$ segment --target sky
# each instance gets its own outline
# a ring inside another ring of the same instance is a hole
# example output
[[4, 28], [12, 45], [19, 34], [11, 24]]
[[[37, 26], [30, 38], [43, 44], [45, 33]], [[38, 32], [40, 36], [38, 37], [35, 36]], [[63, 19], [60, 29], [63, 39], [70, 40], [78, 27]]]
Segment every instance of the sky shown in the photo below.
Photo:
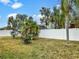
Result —
[[40, 23], [40, 19], [39, 21], [41, 14], [40, 16], [40, 11], [38, 11], [42, 8], [40, 7], [46, 7], [52, 9], [53, 9], [54, 6], [56, 6], [60, 5], [60, 0], [0, 0], [0, 27], [1, 27], [7, 26], [8, 17], [10, 16], [14, 16], [15, 18], [16, 14], [20, 13], [18, 14], [25, 14], [29, 16], [32, 16], [37, 23], [39, 24]]

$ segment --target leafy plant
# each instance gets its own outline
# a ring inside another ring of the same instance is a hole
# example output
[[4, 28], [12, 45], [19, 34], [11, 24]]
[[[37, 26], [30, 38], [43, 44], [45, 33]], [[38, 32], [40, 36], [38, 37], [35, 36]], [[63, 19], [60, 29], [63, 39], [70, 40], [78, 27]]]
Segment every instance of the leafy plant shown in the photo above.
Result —
[[22, 38], [24, 41], [24, 43], [29, 43], [38, 36], [39, 30], [39, 28], [36, 22], [32, 20], [34, 19], [31, 17], [27, 18], [27, 16], [25, 15], [18, 14], [17, 13], [16, 18], [15, 20], [12, 16], [10, 18], [9, 16], [8, 22], [8, 26], [12, 28], [12, 30], [11, 34], [14, 39], [15, 37], [18, 33], [19, 32], [20, 33]]
[[31, 43], [32, 40], [37, 36], [39, 32], [39, 28], [37, 24], [36, 25], [36, 21], [35, 23], [32, 19], [26, 19], [28, 18], [24, 19], [24, 21], [21, 21], [20, 25], [21, 24], [20, 28], [21, 36], [24, 41], [24, 43]]

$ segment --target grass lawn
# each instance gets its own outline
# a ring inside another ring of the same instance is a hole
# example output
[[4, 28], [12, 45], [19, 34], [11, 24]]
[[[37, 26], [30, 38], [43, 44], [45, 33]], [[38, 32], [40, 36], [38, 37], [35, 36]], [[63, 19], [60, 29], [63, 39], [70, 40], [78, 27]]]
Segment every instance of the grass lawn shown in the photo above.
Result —
[[3, 37], [5, 38], [0, 38], [0, 59], [79, 59], [79, 42], [69, 42], [69, 43], [68, 45], [66, 41], [58, 40], [53, 40], [43, 39], [33, 40], [32, 44], [26, 44], [28, 45], [23, 44], [22, 40], [20, 38], [14, 39], [13, 39], [10, 37]]

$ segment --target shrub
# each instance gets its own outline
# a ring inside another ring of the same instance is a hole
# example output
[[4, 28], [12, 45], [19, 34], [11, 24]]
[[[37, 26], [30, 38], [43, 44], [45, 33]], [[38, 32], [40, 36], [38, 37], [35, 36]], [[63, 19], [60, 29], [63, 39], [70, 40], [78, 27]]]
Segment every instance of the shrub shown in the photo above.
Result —
[[39, 28], [37, 24], [35, 24], [37, 23], [30, 19], [25, 19], [24, 21], [21, 21], [20, 25], [21, 24], [20, 28], [21, 34], [21, 36], [24, 41], [24, 43], [31, 43], [33, 39], [37, 36], [38, 36], [39, 30]]

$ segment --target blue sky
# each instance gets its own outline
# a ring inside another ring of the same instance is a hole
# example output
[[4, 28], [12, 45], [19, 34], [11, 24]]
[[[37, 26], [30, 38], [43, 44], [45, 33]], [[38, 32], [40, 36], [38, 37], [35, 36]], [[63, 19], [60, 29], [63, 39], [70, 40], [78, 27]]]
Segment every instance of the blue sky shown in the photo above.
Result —
[[0, 0], [0, 27], [6, 26], [7, 24], [8, 17], [13, 15], [14, 16], [18, 13], [25, 14], [31, 16], [33, 16], [36, 22], [37, 21], [39, 24], [39, 19], [38, 19], [40, 16], [40, 12], [39, 11], [41, 8], [42, 7], [52, 8], [51, 9], [55, 6], [56, 6], [60, 4], [60, 0]]

